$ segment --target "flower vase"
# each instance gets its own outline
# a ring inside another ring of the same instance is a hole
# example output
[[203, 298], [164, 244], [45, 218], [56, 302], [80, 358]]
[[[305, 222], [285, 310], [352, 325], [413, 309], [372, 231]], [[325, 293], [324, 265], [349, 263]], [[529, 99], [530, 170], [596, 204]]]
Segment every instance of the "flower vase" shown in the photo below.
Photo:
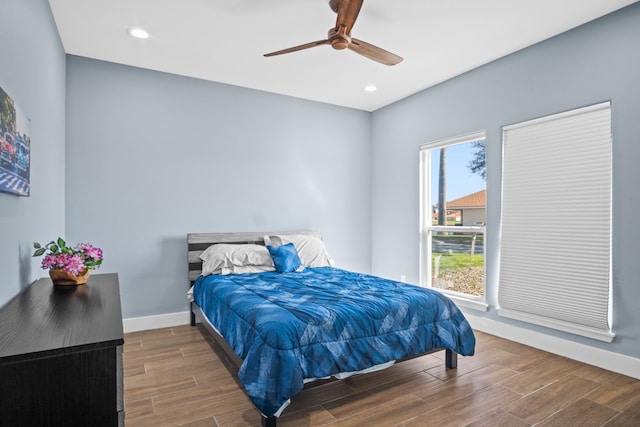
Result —
[[82, 274], [75, 275], [63, 269], [50, 269], [49, 272], [50, 277], [54, 285], [77, 285], [84, 284], [88, 281], [91, 271], [90, 269], [86, 269]]

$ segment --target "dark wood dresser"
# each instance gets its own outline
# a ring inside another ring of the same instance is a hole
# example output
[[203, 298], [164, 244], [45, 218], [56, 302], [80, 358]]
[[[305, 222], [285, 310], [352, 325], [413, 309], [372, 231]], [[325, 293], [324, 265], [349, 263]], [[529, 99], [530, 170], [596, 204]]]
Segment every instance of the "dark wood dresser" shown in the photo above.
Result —
[[54, 286], [49, 278], [37, 280], [4, 306], [0, 311], [0, 426], [124, 426], [123, 378], [122, 363], [123, 330], [118, 274], [93, 274], [86, 285], [72, 286]]

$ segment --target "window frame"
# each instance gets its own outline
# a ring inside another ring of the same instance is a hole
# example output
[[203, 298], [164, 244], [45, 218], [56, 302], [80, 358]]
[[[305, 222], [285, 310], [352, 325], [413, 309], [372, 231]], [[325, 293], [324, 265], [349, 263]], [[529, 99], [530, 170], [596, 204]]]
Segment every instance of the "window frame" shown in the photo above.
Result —
[[429, 288], [445, 294], [456, 302], [459, 306], [487, 312], [488, 308], [486, 301], [486, 257], [483, 264], [483, 280], [485, 285], [483, 295], [477, 296], [439, 288], [432, 286], [432, 238], [434, 232], [461, 232], [482, 234], [485, 246], [484, 251], [486, 256], [486, 226], [440, 226], [432, 224], [432, 216], [431, 171], [431, 154], [433, 150], [480, 140], [486, 141], [486, 131], [483, 130], [420, 145], [420, 183], [419, 187], [420, 197], [419, 203], [420, 207], [420, 245], [419, 280], [420, 286]]

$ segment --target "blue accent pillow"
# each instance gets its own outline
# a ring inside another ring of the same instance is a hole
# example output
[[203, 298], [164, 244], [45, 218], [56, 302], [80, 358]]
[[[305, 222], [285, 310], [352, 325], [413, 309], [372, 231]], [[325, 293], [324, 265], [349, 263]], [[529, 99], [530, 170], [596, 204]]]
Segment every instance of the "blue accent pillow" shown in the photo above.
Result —
[[293, 243], [288, 243], [277, 247], [267, 246], [267, 248], [273, 260], [277, 272], [282, 273], [296, 271], [302, 264], [296, 249]]

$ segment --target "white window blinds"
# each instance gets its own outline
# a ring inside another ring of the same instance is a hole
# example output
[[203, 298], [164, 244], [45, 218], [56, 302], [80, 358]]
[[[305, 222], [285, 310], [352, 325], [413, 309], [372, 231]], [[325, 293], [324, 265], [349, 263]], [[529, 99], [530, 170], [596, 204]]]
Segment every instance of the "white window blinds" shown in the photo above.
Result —
[[610, 342], [615, 336], [610, 329], [611, 199], [611, 105], [608, 102], [509, 126], [503, 127], [503, 171], [500, 276], [498, 300], [500, 315]]

